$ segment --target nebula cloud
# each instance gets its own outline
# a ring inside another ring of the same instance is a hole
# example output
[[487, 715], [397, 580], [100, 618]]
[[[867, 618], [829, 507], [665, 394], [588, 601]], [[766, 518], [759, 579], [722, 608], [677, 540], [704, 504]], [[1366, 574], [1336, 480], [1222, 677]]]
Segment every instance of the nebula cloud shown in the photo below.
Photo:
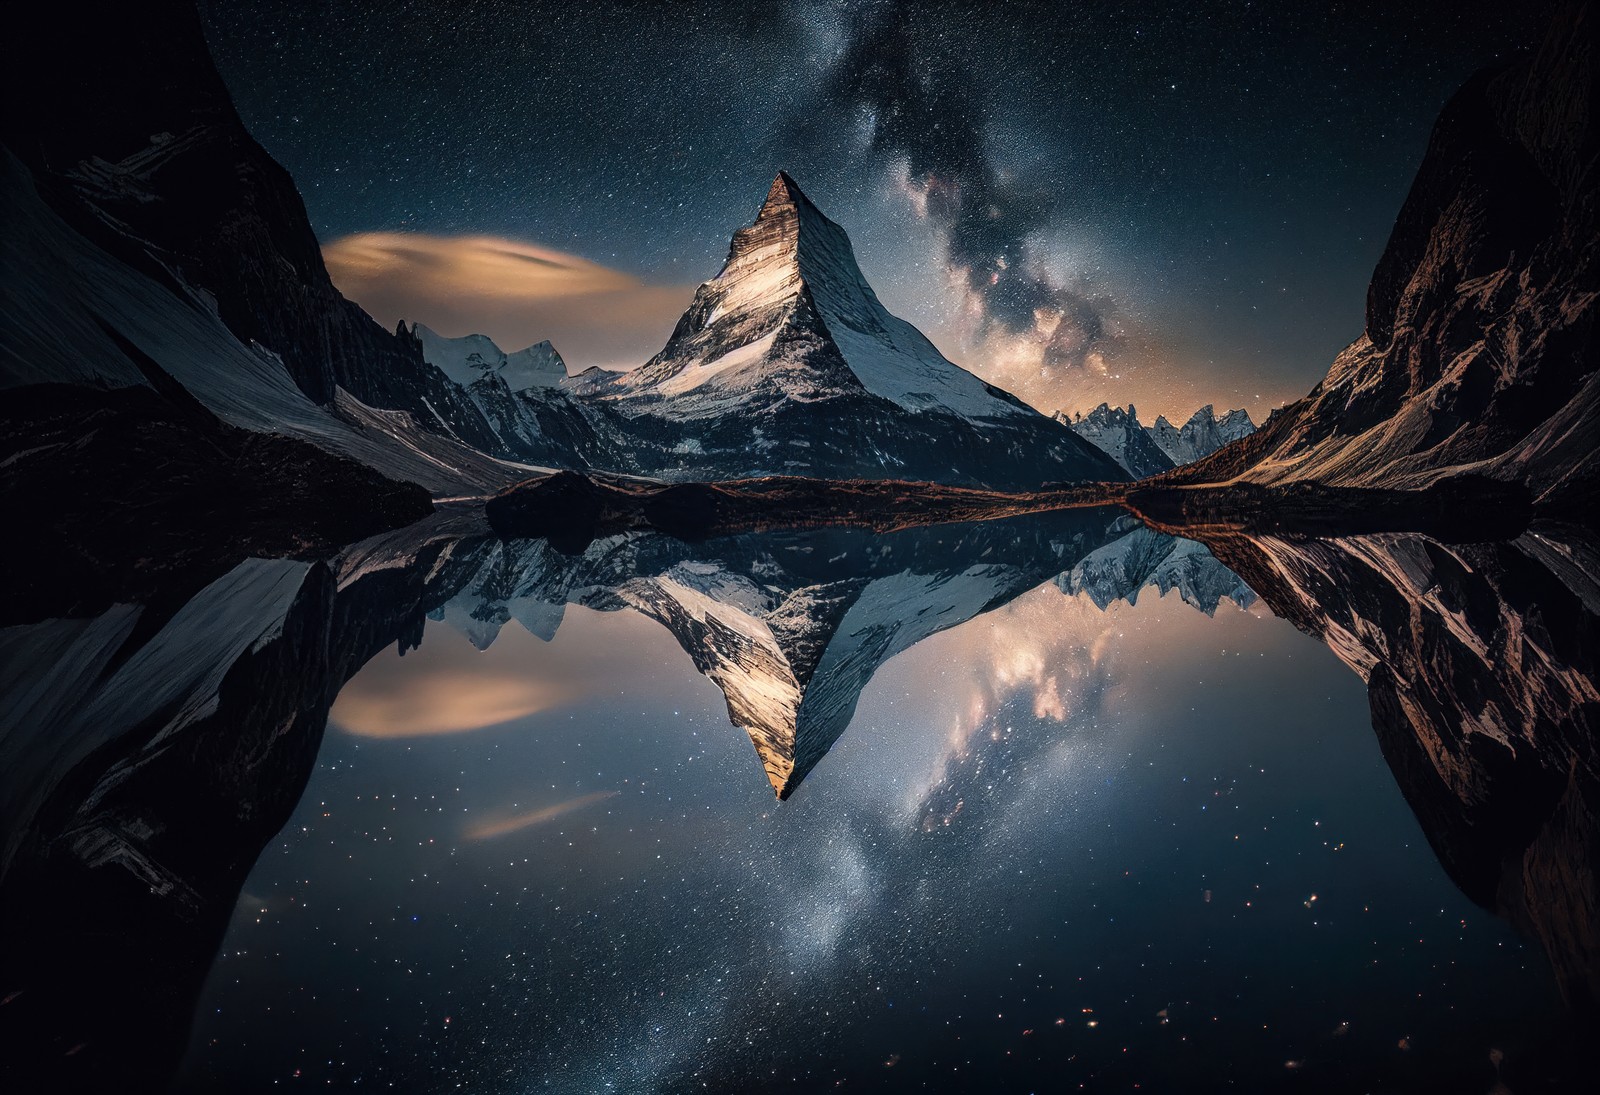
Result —
[[865, 121], [872, 151], [903, 169], [902, 184], [918, 213], [936, 225], [945, 239], [947, 262], [969, 302], [979, 340], [1012, 344], [996, 351], [1025, 354], [1037, 368], [1104, 372], [1123, 339], [1110, 300], [1052, 278], [1030, 252], [1029, 238], [1049, 226], [1058, 210], [1056, 194], [1049, 187], [1025, 184], [998, 169], [986, 138], [983, 96], [962, 70], [920, 50], [911, 32], [912, 21], [901, 3], [863, 8], [848, 27], [845, 48], [828, 82], [826, 98], [835, 111]]

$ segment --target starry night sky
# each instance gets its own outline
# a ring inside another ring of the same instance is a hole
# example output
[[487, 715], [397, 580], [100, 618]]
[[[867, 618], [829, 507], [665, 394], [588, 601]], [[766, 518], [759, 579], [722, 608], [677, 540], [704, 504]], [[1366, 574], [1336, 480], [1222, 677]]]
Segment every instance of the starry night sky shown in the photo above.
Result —
[[[622, 4], [414, 2], [202, 4], [213, 51], [248, 126], [296, 178], [324, 246], [373, 230], [500, 237], [576, 255], [678, 293], [612, 320], [631, 335], [602, 345], [562, 328], [572, 366], [636, 364], [664, 342], [678, 301], [720, 266], [732, 230], [752, 218], [776, 169], [788, 168], [818, 205], [851, 233], [863, 269], [888, 306], [924, 329], [949, 356], [1048, 410], [1138, 399], [1145, 420], [1212, 402], [1264, 412], [1305, 392], [1360, 329], [1366, 283], [1444, 100], [1472, 72], [1537, 43], [1549, 4], [1353, 5], [1196, 4], [1161, 13], [1136, 4], [1014, 4], [997, 13], [978, 3]], [[505, 341], [544, 337], [500, 318], [484, 320]], [[471, 308], [442, 309], [445, 328], [470, 322]]]

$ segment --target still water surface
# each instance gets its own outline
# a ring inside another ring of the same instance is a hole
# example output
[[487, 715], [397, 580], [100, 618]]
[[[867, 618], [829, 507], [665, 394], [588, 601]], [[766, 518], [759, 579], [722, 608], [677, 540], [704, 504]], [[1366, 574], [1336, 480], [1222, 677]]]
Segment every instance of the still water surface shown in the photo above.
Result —
[[661, 623], [637, 612], [568, 607], [549, 641], [510, 621], [482, 652], [448, 619], [430, 620], [418, 650], [382, 653], [343, 688], [301, 805], [252, 871], [202, 998], [179, 1089], [253, 1091], [296, 1086], [416, 1091], [1105, 1090], [1416, 1089], [1417, 1077], [1452, 1070], [1485, 1091], [1495, 1080], [1490, 1051], [1532, 1035], [1561, 1008], [1544, 955], [1466, 897], [1446, 877], [1378, 751], [1362, 682], [1323, 645], [1262, 609], [1223, 600], [1213, 617], [1155, 589], [1104, 610], [1049, 583], [895, 655], [868, 681], [846, 731], [788, 801], [780, 803], [720, 692]]

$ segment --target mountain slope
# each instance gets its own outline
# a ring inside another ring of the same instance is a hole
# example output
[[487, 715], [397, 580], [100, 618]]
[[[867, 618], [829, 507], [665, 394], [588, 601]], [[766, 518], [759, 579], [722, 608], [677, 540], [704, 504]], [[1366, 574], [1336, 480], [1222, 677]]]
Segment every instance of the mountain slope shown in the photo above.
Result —
[[[72, 386], [82, 392], [81, 411], [86, 418], [106, 412], [106, 390], [130, 392], [122, 406], [149, 407], [134, 391], [153, 392], [167, 405], [160, 413], [190, 420], [189, 432], [168, 434], [168, 451], [177, 466], [196, 456], [178, 449], [222, 442], [210, 436], [210, 423], [292, 438], [367, 467], [351, 470], [352, 481], [366, 481], [368, 467], [444, 494], [500, 485], [527, 474], [453, 438], [418, 429], [409, 416], [393, 412], [387, 420], [366, 416], [367, 408], [337, 387], [335, 407], [318, 406], [296, 384], [280, 357], [257, 343], [244, 344], [227, 327], [205, 293], [178, 280], [170, 271], [126, 263], [74, 228], [43, 200], [38, 182], [9, 151], [0, 148], [0, 199], [8, 213], [0, 224], [0, 260], [8, 270], [27, 270], [27, 276], [0, 278], [0, 385], [14, 403], [30, 397], [23, 390]], [[64, 466], [85, 456], [84, 446], [44, 449], [27, 442], [26, 428], [18, 423], [12, 474], [26, 476], [40, 460]], [[162, 484], [163, 455], [152, 450], [146, 470], [152, 487]], [[49, 400], [59, 414], [67, 414], [69, 401], [59, 391]], [[101, 478], [86, 467], [86, 482]]]
[[[1010, 418], [1031, 413], [1025, 407], [944, 358], [917, 329], [887, 312], [860, 273], [847, 235], [807, 199], [790, 177], [780, 171], [754, 223], [735, 234], [727, 262], [715, 279], [703, 285], [666, 346], [650, 363], [620, 379], [619, 388], [636, 397], [669, 399], [680, 416], [712, 413], [726, 398], [747, 404], [752, 396], [825, 397], [827, 385], [864, 390], [910, 411], [943, 410], [968, 418]], [[806, 330], [831, 340], [843, 359], [844, 373], [827, 370], [838, 362], [817, 363], [774, 355], [772, 343]]]
[[[230, 425], [299, 437], [324, 449], [445, 493], [497, 485], [527, 473], [490, 457], [515, 458], [465, 391], [425, 364], [415, 341], [385, 330], [333, 288], [294, 182], [246, 132], [212, 63], [192, 4], [171, 0], [128, 8], [65, 2], [31, 11], [13, 44], [0, 137], [6, 151], [6, 268], [28, 274], [4, 279], [5, 352], [0, 358], [0, 386], [66, 383], [112, 388], [151, 385], [180, 402], [191, 396]], [[59, 45], [73, 43], [74, 79], [59, 79]]]
[[459, 337], [442, 336], [417, 323], [409, 332], [402, 327], [398, 333], [403, 336], [409, 333], [420, 341], [422, 357], [461, 387], [469, 389], [478, 380], [489, 375], [500, 377], [514, 394], [532, 389], [559, 387], [568, 375], [564, 361], [548, 339], [513, 353], [504, 352], [487, 336], [475, 334]]
[[779, 173], [754, 223], [736, 233], [721, 273], [701, 287], [662, 352], [634, 372], [617, 375], [589, 373], [572, 383], [573, 390], [619, 411], [654, 454], [641, 470], [675, 479], [722, 478], [780, 473], [837, 478], [900, 478], [974, 485], [1030, 487], [1047, 481], [1125, 479], [1122, 470], [1068, 430], [945, 359], [918, 330], [886, 311], [861, 274], [845, 232], [815, 208], [789, 176]]
[[1595, 123], [1595, 13], [1591, 6], [1575, 5], [1563, 11], [1537, 55], [1473, 78], [1446, 104], [1369, 288], [1365, 332], [1334, 361], [1328, 375], [1307, 397], [1277, 412], [1255, 435], [1171, 476], [1174, 481], [1279, 483], [1309, 479], [1340, 486], [1421, 488], [1447, 476], [1470, 473], [1526, 483], [1543, 504], [1590, 511], [1600, 498], [1594, 454], [1600, 442], [1600, 376], [1594, 334], [1600, 291], [1600, 134]]
[[550, 468], [628, 469], [635, 464], [625, 424], [607, 407], [586, 402], [568, 390], [566, 364], [548, 340], [508, 354], [485, 335], [473, 334], [457, 338], [442, 337], [419, 323], [407, 329], [402, 320], [397, 335], [416, 344], [429, 369], [437, 372], [463, 393], [481, 416], [491, 434], [494, 451]]

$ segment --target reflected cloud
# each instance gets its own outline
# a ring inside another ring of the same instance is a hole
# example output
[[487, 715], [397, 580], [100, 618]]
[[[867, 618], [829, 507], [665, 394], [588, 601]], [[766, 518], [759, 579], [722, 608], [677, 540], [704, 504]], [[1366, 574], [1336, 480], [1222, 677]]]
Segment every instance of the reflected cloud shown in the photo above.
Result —
[[[659, 658], [658, 652], [629, 632], [625, 622], [575, 605], [568, 612], [585, 618], [581, 642], [551, 643], [557, 625], [536, 637], [522, 620], [495, 623], [492, 634], [466, 633], [454, 627], [430, 627], [423, 645], [399, 657], [392, 650], [373, 658], [344, 686], [329, 716], [331, 725], [358, 736], [397, 739], [484, 729], [619, 690], [621, 683], [648, 673]], [[449, 613], [452, 625], [473, 621], [469, 612]]]
[[466, 828], [465, 835], [468, 839], [477, 840], [491, 839], [547, 822], [607, 799], [615, 797], [621, 792], [614, 790], [587, 794], [536, 810], [508, 817], [483, 822]]
[[424, 673], [392, 682], [379, 691], [360, 676], [340, 694], [329, 718], [350, 733], [369, 737], [398, 738], [475, 730], [504, 723], [575, 700], [581, 694], [578, 688], [506, 674]]
[[526, 242], [490, 236], [445, 237], [419, 233], [369, 232], [336, 239], [324, 247], [324, 259], [336, 287], [388, 327], [402, 319], [423, 323], [447, 337], [481, 332], [505, 347], [522, 347], [548, 338], [576, 371], [591, 366], [626, 369], [642, 363], [659, 350], [694, 293], [693, 285], [665, 286], [647, 284], [631, 275], [564, 252]]

